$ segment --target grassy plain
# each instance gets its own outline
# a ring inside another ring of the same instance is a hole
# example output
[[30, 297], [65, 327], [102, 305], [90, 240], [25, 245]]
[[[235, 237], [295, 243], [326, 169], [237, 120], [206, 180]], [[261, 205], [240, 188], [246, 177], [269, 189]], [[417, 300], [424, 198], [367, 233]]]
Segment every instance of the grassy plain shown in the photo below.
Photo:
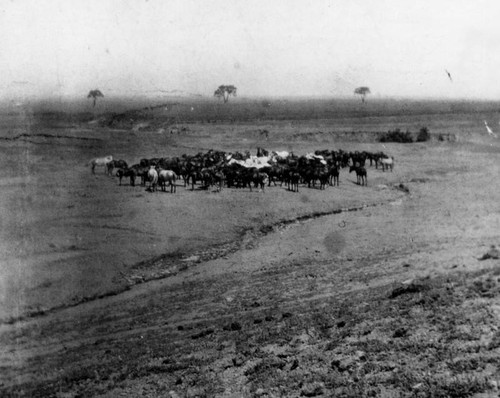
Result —
[[[114, 104], [98, 113], [72, 105], [62, 110], [53, 104], [8, 108], [0, 118], [1, 206], [0, 363], [2, 396], [333, 396], [494, 396], [499, 375], [499, 260], [477, 260], [493, 245], [500, 245], [499, 141], [485, 134], [484, 121], [498, 131], [499, 103], [372, 101], [365, 106], [353, 101], [301, 100], [237, 100], [224, 105], [201, 99]], [[264, 192], [230, 189], [217, 192], [178, 188], [177, 194], [145, 192], [144, 187], [119, 186], [117, 180], [99, 171], [91, 176], [88, 160], [109, 154], [133, 164], [143, 157], [178, 156], [213, 149], [256, 152], [257, 146], [303, 154], [318, 149], [385, 151], [396, 158], [394, 173], [368, 168], [368, 187], [357, 186], [353, 175], [342, 169], [339, 186], [322, 191], [301, 186], [299, 193], [288, 192], [285, 187], [271, 187]], [[416, 132], [425, 125], [431, 132], [431, 142], [407, 144], [378, 143], [379, 133], [397, 129]], [[265, 128], [270, 132], [267, 141], [259, 132]]]

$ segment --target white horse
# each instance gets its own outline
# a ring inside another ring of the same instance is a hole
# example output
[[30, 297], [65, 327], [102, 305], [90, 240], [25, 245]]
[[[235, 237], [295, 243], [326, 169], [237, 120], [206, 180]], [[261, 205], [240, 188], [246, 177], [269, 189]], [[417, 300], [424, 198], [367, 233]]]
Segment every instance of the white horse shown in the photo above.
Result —
[[175, 172], [171, 170], [166, 170], [160, 169], [158, 175], [158, 181], [162, 191], [166, 191], [166, 182], [167, 184], [167, 181], [171, 188], [171, 193], [175, 193], [176, 191], [176, 184], [177, 176]]
[[88, 164], [92, 166], [92, 173], [95, 174], [95, 167], [98, 166], [104, 166], [104, 172], [107, 173], [107, 164], [113, 161], [113, 157], [110, 155], [107, 156], [93, 159]]
[[392, 157], [388, 157], [390, 158], [381, 158], [380, 161], [383, 170], [385, 173], [385, 170], [390, 168], [391, 172], [393, 171], [394, 162], [394, 158]]
[[148, 182], [149, 180], [149, 185], [148, 189], [152, 192], [155, 192], [157, 188], [158, 178], [158, 173], [154, 167], [155, 166], [150, 166], [152, 167], [148, 170], [147, 177]]

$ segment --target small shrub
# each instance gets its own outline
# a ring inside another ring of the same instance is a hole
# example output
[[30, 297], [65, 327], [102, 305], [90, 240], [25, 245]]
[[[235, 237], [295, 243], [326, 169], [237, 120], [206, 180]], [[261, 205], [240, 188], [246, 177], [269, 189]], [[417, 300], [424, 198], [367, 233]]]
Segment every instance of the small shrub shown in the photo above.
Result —
[[419, 132], [416, 139], [417, 142], [422, 142], [429, 141], [431, 137], [429, 131], [427, 127], [422, 127]]
[[412, 143], [413, 141], [412, 135], [411, 133], [407, 131], [406, 133], [400, 131], [400, 129], [397, 129], [393, 131], [389, 131], [381, 136], [379, 140], [381, 142], [389, 142], [408, 143]]

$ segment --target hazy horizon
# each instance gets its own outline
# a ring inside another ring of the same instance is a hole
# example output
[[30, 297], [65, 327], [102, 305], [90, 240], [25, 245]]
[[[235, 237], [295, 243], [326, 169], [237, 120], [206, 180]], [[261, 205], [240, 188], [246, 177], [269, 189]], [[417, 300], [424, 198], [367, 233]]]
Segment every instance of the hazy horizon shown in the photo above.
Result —
[[[199, 95], [195, 94], [187, 95], [151, 95], [150, 94], [120, 94], [108, 95], [98, 98], [96, 108], [101, 104], [114, 101], [150, 101], [154, 102], [168, 101], [197, 102], [195, 101], [210, 102], [214, 104], [229, 105], [237, 103], [269, 100], [270, 101], [331, 101], [352, 102], [362, 104], [360, 95], [331, 96], [323, 95], [264, 95], [244, 96], [230, 97], [228, 103], [224, 104], [222, 100], [209, 95]], [[372, 102], [432, 102], [455, 103], [463, 102], [480, 103], [500, 103], [500, 98], [467, 98], [463, 97], [451, 98], [444, 97], [394, 96], [367, 96], [363, 105], [367, 106]], [[92, 98], [88, 98], [86, 92], [85, 95], [30, 96], [5, 98], [0, 98], [0, 103], [16, 105], [31, 103], [56, 102], [83, 102], [92, 107]]]
[[355, 98], [353, 90], [361, 85], [371, 87], [370, 99], [403, 98], [421, 100], [500, 100], [500, 87], [494, 83], [500, 60], [500, 31], [497, 27], [500, 3], [490, 0], [472, 2], [443, 0], [417, 2], [386, 0], [371, 3], [359, 0], [277, 0], [269, 1], [215, 0], [207, 2], [196, 0], [147, 0], [143, 1], [51, 0], [43, 2], [26, 0], [17, 2], [4, 2], [0, 6], [0, 32], [3, 38], [0, 54], [0, 99], [7, 100], [50, 98], [79, 98], [97, 87], [107, 96], [155, 96], [167, 92], [180, 92], [209, 98], [220, 84], [234, 84], [238, 89], [238, 97], [253, 98], [309, 97], [314, 98]]

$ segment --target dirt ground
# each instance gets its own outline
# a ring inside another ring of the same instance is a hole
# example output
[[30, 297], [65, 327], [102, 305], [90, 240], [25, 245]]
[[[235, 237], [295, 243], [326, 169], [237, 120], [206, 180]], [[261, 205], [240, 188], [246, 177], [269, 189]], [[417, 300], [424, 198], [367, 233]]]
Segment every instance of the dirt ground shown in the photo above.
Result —
[[[361, 138], [323, 132], [345, 130], [350, 121], [281, 122], [254, 124], [190, 124], [188, 133], [173, 135], [160, 131], [110, 130], [84, 125], [56, 129], [27, 124], [25, 117], [13, 116], [3, 123], [0, 145], [2, 169], [1, 184], [0, 377], [0, 396], [114, 397], [121, 396], [169, 397], [331, 396], [430, 397], [497, 396], [500, 379], [500, 264], [498, 259], [478, 260], [494, 245], [500, 246], [500, 142], [449, 116], [428, 115], [432, 133], [457, 131], [455, 142], [432, 141], [412, 144], [376, 143], [366, 135]], [[256, 150], [256, 146], [304, 154], [315, 149], [382, 150], [396, 158], [394, 173], [368, 168], [368, 188], [355, 185], [355, 176], [342, 169], [339, 186], [322, 191], [301, 186], [298, 194], [274, 185], [262, 192], [228, 188], [219, 193], [178, 187], [176, 194], [146, 192], [144, 187], [123, 185], [100, 170], [93, 176], [87, 163], [91, 158], [109, 154], [133, 164], [143, 157], [191, 155], [211, 148], [232, 151]], [[389, 118], [356, 122], [356, 128], [381, 131], [403, 122]], [[268, 142], [257, 134], [263, 127], [271, 132]], [[15, 138], [21, 131], [30, 131], [30, 136]]]

